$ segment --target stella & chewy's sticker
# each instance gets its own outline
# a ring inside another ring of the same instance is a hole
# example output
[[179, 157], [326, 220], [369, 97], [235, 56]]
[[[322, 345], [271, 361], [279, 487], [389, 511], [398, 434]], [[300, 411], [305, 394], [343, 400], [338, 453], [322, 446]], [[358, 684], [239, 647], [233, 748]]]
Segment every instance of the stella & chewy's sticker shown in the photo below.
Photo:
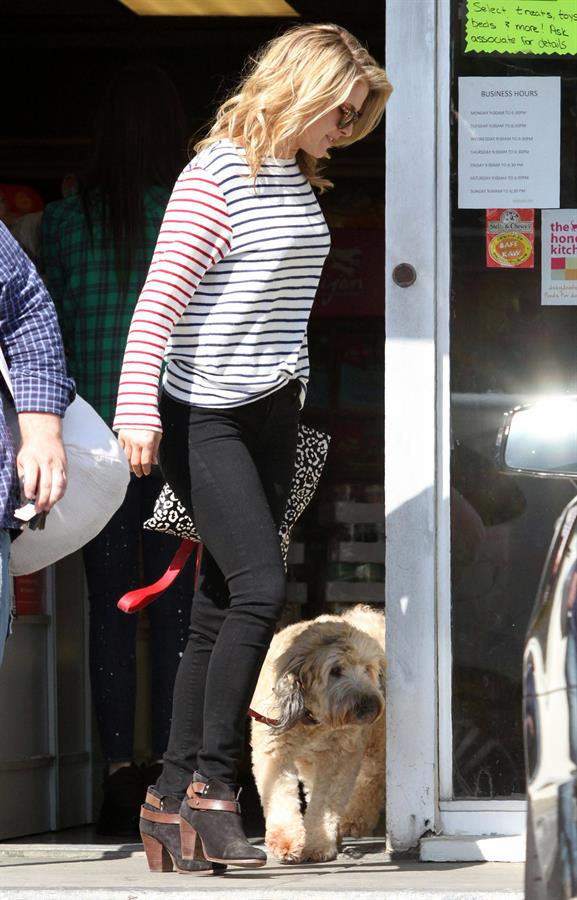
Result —
[[542, 210], [542, 252], [542, 305], [562, 306], [577, 305], [577, 209], [554, 209], [552, 210]]
[[534, 209], [498, 209], [492, 208], [486, 210], [486, 261], [487, 267], [511, 268], [534, 268]]

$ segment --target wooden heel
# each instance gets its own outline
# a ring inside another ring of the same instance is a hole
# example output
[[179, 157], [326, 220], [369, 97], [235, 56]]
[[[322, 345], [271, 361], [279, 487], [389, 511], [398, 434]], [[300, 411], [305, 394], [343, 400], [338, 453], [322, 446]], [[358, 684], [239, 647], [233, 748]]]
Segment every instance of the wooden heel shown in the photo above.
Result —
[[154, 838], [150, 835], [142, 833], [141, 836], [150, 872], [173, 872], [173, 862], [171, 856], [162, 843]]
[[197, 831], [182, 817], [180, 823], [181, 848], [182, 858], [186, 860], [204, 860], [205, 858], [201, 843]]

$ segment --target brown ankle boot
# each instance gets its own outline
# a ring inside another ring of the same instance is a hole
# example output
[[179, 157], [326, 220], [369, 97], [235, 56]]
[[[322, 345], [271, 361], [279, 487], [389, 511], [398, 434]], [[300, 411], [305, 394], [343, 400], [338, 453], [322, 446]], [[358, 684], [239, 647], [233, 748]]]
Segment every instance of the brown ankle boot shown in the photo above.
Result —
[[184, 859], [193, 859], [200, 851], [206, 859], [214, 863], [237, 865], [245, 867], [259, 867], [265, 865], [267, 858], [265, 853], [248, 842], [243, 830], [240, 813], [240, 806], [231, 787], [215, 779], [205, 779], [195, 772], [195, 779], [189, 786], [180, 810], [181, 820], [181, 839], [182, 855]]
[[226, 866], [212, 863], [203, 858], [184, 859], [181, 852], [179, 811], [181, 802], [177, 797], [163, 796], [153, 787], [149, 787], [145, 803], [141, 806], [140, 831], [150, 871], [155, 872], [170, 872], [174, 870], [183, 874], [211, 875], [221, 874], [226, 870]]

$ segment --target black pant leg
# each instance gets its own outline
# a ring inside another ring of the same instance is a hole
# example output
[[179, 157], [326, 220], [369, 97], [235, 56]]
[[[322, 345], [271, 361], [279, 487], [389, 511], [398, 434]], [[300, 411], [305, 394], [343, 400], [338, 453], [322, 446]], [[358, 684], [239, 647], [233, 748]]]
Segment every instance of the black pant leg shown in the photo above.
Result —
[[[175, 687], [172, 731], [159, 788], [167, 792], [182, 793], [196, 765], [206, 775], [234, 783], [243, 738], [245, 717], [258, 675], [284, 604], [286, 587], [277, 529], [292, 478], [298, 414], [293, 403], [278, 408], [275, 396], [257, 409], [244, 408], [239, 412], [192, 411], [188, 435], [189, 473], [184, 478], [176, 447], [166, 445], [161, 458], [166, 478], [191, 510], [209, 553], [200, 588], [194, 599], [191, 626], [191, 639], [182, 660]], [[173, 400], [162, 403], [167, 422], [174, 416], [164, 436], [178, 437], [174, 423], [183, 417]], [[255, 462], [259, 445], [264, 445], [259, 459], [269, 461], [261, 476]], [[191, 500], [186, 503], [182, 491], [185, 480], [189, 479]], [[263, 452], [268, 440], [270, 453]], [[246, 447], [252, 443], [253, 453]]]

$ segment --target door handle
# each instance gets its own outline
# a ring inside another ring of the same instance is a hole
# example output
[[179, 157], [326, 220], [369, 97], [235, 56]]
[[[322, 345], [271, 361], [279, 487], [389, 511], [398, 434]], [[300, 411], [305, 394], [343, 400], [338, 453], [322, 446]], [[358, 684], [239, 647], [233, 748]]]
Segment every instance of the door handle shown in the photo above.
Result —
[[417, 278], [417, 273], [414, 267], [408, 263], [399, 263], [393, 270], [392, 276], [395, 283], [400, 287], [406, 288], [412, 286], [415, 282]]

